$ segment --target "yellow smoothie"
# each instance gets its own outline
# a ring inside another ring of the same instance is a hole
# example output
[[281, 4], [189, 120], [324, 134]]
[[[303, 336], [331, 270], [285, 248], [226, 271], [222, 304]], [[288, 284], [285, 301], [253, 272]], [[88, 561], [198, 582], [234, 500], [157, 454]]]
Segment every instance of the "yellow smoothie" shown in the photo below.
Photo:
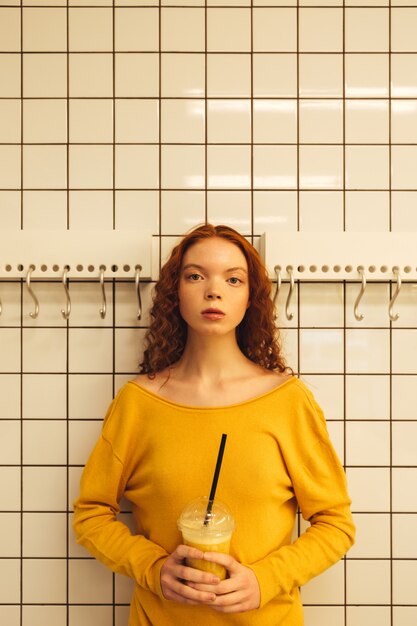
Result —
[[[202, 543], [202, 538], [187, 538], [183, 536], [184, 544], [198, 549], [204, 552], [210, 551], [211, 552], [218, 552], [228, 554], [230, 550], [230, 544], [231, 536], [225, 541], [220, 541], [219, 538], [213, 538], [213, 542]], [[209, 572], [219, 577], [220, 580], [226, 579], [227, 570], [219, 564], [203, 560], [186, 558], [186, 561], [188, 566], [201, 570]]]

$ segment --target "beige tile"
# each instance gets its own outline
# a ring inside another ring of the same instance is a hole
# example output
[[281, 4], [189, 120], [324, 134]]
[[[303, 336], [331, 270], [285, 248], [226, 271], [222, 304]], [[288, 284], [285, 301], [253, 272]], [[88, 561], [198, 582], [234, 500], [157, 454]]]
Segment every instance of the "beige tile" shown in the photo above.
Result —
[[388, 512], [390, 509], [390, 473], [389, 468], [347, 468], [346, 474], [349, 487], [349, 493], [352, 500], [352, 511], [357, 512]]
[[417, 492], [415, 488], [417, 477], [417, 468], [394, 468], [392, 471], [392, 508], [393, 512], [417, 512]]
[[26, 511], [66, 511], [66, 477], [67, 471], [65, 467], [25, 467], [23, 470], [23, 509]]
[[211, 97], [220, 97], [224, 96], [241, 97], [249, 97], [251, 93], [251, 60], [249, 54], [209, 54], [207, 57], [207, 95]]
[[300, 187], [304, 189], [341, 189], [343, 182], [343, 151], [341, 146], [310, 146], [304, 145], [300, 146], [299, 155]]
[[[71, 466], [68, 470], [68, 499], [67, 506], [69, 511], [73, 511], [73, 504], [76, 498], [78, 498], [80, 490], [80, 481], [83, 470], [82, 467], [71, 468]], [[83, 552], [82, 556], [87, 556], [88, 554], [84, 548], [79, 547]], [[77, 555], [79, 554], [77, 551]]]
[[65, 420], [66, 416], [66, 378], [65, 374], [59, 374], [52, 376], [49, 374], [23, 374], [23, 381], [22, 406], [22, 415], [24, 419], [58, 419]]
[[364, 100], [347, 100], [345, 114], [345, 138], [347, 143], [389, 143], [389, 104], [388, 100]]
[[300, 101], [299, 116], [299, 139], [301, 143], [343, 143], [343, 104], [341, 100], [315, 100], [304, 100]]
[[[413, 283], [408, 283], [402, 282], [401, 291], [395, 305], [396, 312], [400, 315], [399, 319], [395, 322], [396, 328], [407, 327], [411, 327], [415, 326], [416, 316], [417, 292], [417, 286]], [[395, 290], [395, 279], [391, 289], [391, 295], [393, 295]], [[403, 279], [407, 277], [406, 273], [402, 271], [402, 277]], [[412, 251], [410, 250], [409, 254], [411, 260]]]
[[388, 50], [389, 46], [389, 12], [388, 8], [350, 8], [345, 11], [345, 48], [346, 52], [382, 52]]
[[103, 51], [112, 51], [113, 47], [113, 17], [111, 8], [69, 8], [69, 51], [92, 51], [96, 52]]
[[67, 153], [66, 146], [38, 145], [27, 145], [23, 147], [23, 184], [25, 188], [34, 189], [64, 189], [67, 185]]
[[253, 141], [261, 143], [297, 143], [297, 100], [262, 100], [258, 99], [253, 101]]
[[339, 604], [343, 602], [344, 590], [344, 577], [343, 562], [338, 562], [333, 566], [318, 577], [314, 578], [304, 586], [302, 591], [303, 603], [308, 604], [318, 603], [323, 604]]
[[300, 230], [313, 232], [316, 231], [343, 231], [343, 191], [300, 191], [299, 198], [299, 214]]
[[3, 143], [20, 143], [21, 139], [21, 104], [19, 100], [15, 99], [11, 100], [0, 100], [0, 141]]
[[6, 230], [19, 230], [21, 227], [21, 196], [20, 191], [4, 191], [0, 190], [0, 203], [2, 207], [2, 210], [0, 214], [0, 228]]
[[109, 99], [97, 100], [81, 99], [83, 100], [71, 99], [69, 105], [69, 117], [70, 139], [70, 143], [107, 143], [113, 141], [113, 101]]
[[66, 616], [67, 610], [65, 606], [59, 606], [47, 605], [43, 606], [29, 605], [22, 607], [22, 626], [42, 626], [47, 623], [52, 624], [55, 626], [66, 626]]
[[29, 420], [24, 422], [23, 427], [23, 464], [34, 465], [40, 464], [45, 465], [65, 464], [67, 460], [66, 422], [62, 420]]
[[249, 52], [251, 49], [251, 10], [248, 8], [209, 8], [207, 11], [207, 50], [210, 52]]
[[20, 419], [20, 374], [6, 374], [4, 375], [0, 375], [0, 392], [2, 395], [3, 400], [0, 406], [0, 419]]
[[9, 465], [20, 464], [21, 460], [20, 444], [21, 430], [20, 422], [17, 420], [0, 420], [0, 456], [2, 464]]
[[205, 143], [205, 104], [204, 100], [193, 99], [187, 100], [182, 99], [180, 100], [171, 99], [161, 101], [161, 141], [164, 143]]
[[[23, 55], [23, 94], [25, 98], [50, 97], [67, 97], [67, 59], [65, 54], [27, 54]], [[70, 76], [74, 79], [74, 72], [70, 72]]]
[[392, 100], [391, 111], [391, 139], [393, 143], [417, 143], [417, 100]]
[[115, 57], [115, 92], [117, 97], [157, 97], [159, 94], [159, 72], [158, 55], [150, 53], [146, 54], [132, 53], [128, 54], [118, 53]]
[[[161, 54], [161, 91], [162, 97], [200, 97], [205, 95], [205, 54]], [[158, 90], [153, 87], [153, 95], [158, 95]]]
[[2, 282], [0, 290], [3, 307], [2, 313], [0, 317], [0, 326], [10, 326], [19, 327], [21, 324], [20, 314], [21, 304], [21, 287], [18, 283], [14, 283], [6, 281]]
[[[395, 329], [393, 332], [392, 342], [393, 340], [392, 351], [392, 368], [394, 373], [416, 374], [416, 362], [415, 357], [417, 346], [417, 329]], [[396, 309], [398, 312], [398, 304]]]
[[72, 373], [91, 372], [98, 373], [108, 373], [112, 371], [112, 330], [105, 328], [99, 329], [72, 329], [69, 338], [69, 371]]
[[384, 373], [388, 372], [390, 368], [389, 353], [389, 334], [388, 330], [370, 329], [348, 329], [346, 332], [346, 371], [349, 373]]
[[297, 193], [294, 191], [253, 191], [253, 208], [254, 234], [261, 234], [267, 230], [276, 231], [292, 231], [297, 230]]
[[69, 598], [71, 604], [98, 603], [110, 603], [112, 600], [112, 574], [110, 570], [95, 560], [88, 559], [70, 561], [69, 570]]
[[235, 99], [219, 100], [211, 99], [207, 101], [207, 135], [209, 143], [217, 143], [233, 142], [250, 143], [251, 139], [251, 105], [249, 100]]
[[23, 8], [23, 51], [35, 51], [44, 52], [48, 51], [59, 52], [65, 52], [67, 48], [67, 13], [65, 8], [46, 8], [37, 6], [36, 8]]
[[393, 570], [392, 574], [393, 580], [393, 601], [395, 604], [410, 605], [415, 604], [415, 581], [417, 577], [417, 560], [399, 560], [393, 562]]
[[98, 419], [94, 421], [87, 420], [75, 421], [71, 421], [69, 425], [69, 463], [73, 465], [85, 465], [97, 440], [99, 439], [102, 427], [102, 421]]
[[20, 513], [0, 513], [0, 558], [20, 557], [21, 552], [20, 543], [20, 536], [21, 528]]
[[21, 610], [19, 605], [2, 605], [0, 608], [0, 619], [9, 626], [21, 626], [21, 619], [20, 614]]
[[205, 50], [205, 13], [204, 8], [196, 8], [176, 7], [174, 8], [162, 8], [161, 13], [161, 51], [187, 52], [191, 51], [196, 52]]
[[[362, 322], [355, 319], [354, 312], [354, 305], [361, 289], [361, 283], [348, 283], [346, 286], [346, 322], [349, 327], [363, 328], [366, 327], [388, 327], [389, 323], [389, 319], [387, 313], [387, 306], [390, 299], [389, 294], [389, 286], [385, 284], [372, 283], [372, 275], [366, 267], [365, 275], [367, 282], [365, 291], [358, 307], [358, 313], [364, 315]], [[360, 273], [355, 271], [356, 277], [360, 281]]]
[[217, 224], [225, 224], [237, 229], [241, 234], [251, 234], [251, 195], [249, 191], [209, 191], [207, 197], [207, 214], [209, 222]]
[[417, 424], [410, 422], [406, 423], [398, 422], [393, 424], [392, 439], [392, 461], [394, 466], [417, 466], [417, 455], [415, 442], [417, 441]]
[[117, 603], [125, 603], [129, 604], [131, 600], [134, 589], [134, 581], [126, 576], [117, 575], [115, 581], [115, 598]]
[[0, 9], [1, 13], [0, 26], [0, 48], [2, 52], [16, 52], [20, 51], [21, 41], [20, 35], [21, 19], [21, 9], [8, 6]]
[[394, 626], [412, 626], [416, 623], [417, 615], [417, 607], [400, 607], [394, 607], [393, 610]]
[[417, 54], [398, 54], [392, 53], [391, 58], [391, 89], [393, 97], [417, 97]]
[[343, 607], [321, 606], [315, 606], [311, 605], [311, 606], [304, 607], [304, 614], [306, 618], [306, 622], [311, 626], [320, 626], [324, 623], [332, 624], [332, 626], [344, 626], [344, 611]]
[[[73, 189], [86, 189], [90, 188], [103, 189], [108, 189], [113, 187], [113, 147], [105, 145], [101, 146], [97, 145], [71, 145], [69, 149], [69, 187]], [[94, 169], [90, 166], [94, 162]]]
[[367, 466], [371, 465], [380, 466], [390, 464], [390, 427], [388, 422], [363, 421], [351, 422], [347, 423], [346, 438], [346, 463], [350, 466]]
[[146, 7], [116, 7], [115, 12], [115, 51], [157, 51], [159, 46], [159, 19], [158, 8]]
[[162, 167], [161, 180], [163, 188], [174, 189], [201, 188], [204, 186], [205, 174], [205, 151], [203, 146], [162, 146]]
[[380, 606], [347, 606], [347, 617], [349, 626], [362, 626], [365, 624], [368, 626], [391, 626], [391, 611], [390, 607]]
[[[390, 516], [387, 514], [373, 514], [359, 513], [354, 515], [354, 521], [356, 528], [356, 537], [354, 546], [349, 551], [349, 558], [390, 558]], [[353, 426], [354, 424], [348, 425]]]
[[[138, 305], [138, 299], [135, 285], [133, 281], [118, 283], [116, 286], [116, 325], [119, 327], [128, 326], [126, 327], [136, 326], [145, 327], [150, 325], [149, 311], [152, 305], [152, 297], [153, 284], [142, 282], [140, 286], [142, 313], [140, 321], [137, 319]], [[204, 220], [200, 220], [197, 224]]]
[[[69, 607], [69, 626], [92, 626], [92, 624], [100, 624], [100, 626], [113, 626], [113, 607], [109, 606], [90, 606], [86, 605], [84, 606], [80, 605], [78, 606], [74, 605]], [[126, 615], [126, 619], [128, 619], [128, 615]]]
[[343, 289], [341, 284], [326, 284], [304, 283], [299, 286], [300, 292], [300, 323], [303, 326], [323, 327], [338, 327], [343, 326]]
[[112, 384], [111, 375], [98, 375], [92, 374], [88, 376], [81, 375], [69, 375], [69, 419], [98, 419], [103, 418], [112, 399]]
[[392, 231], [417, 231], [417, 213], [415, 210], [415, 205], [417, 192], [413, 191], [394, 191], [392, 194]]
[[300, 368], [302, 372], [309, 373], [316, 373], [320, 372], [333, 373], [338, 373], [343, 371], [343, 334], [341, 330], [331, 329], [301, 329], [300, 334], [301, 364]]
[[417, 420], [417, 408], [414, 402], [410, 402], [410, 393], [415, 385], [416, 379], [413, 375], [408, 376], [404, 375], [395, 376], [392, 377], [392, 415], [393, 419], [404, 420]]
[[65, 559], [50, 560], [42, 559], [27, 559], [23, 561], [23, 575], [25, 583], [23, 587], [23, 601], [26, 603], [61, 603], [65, 602], [66, 590], [66, 563]]
[[379, 98], [388, 97], [389, 93], [389, 77], [388, 54], [372, 54], [345, 54], [345, 87], [346, 97]]
[[417, 155], [417, 146], [401, 146], [395, 145], [391, 147], [392, 171], [392, 189], [417, 189], [417, 174], [416, 169], [414, 166]]
[[23, 141], [26, 143], [66, 143], [67, 139], [67, 100], [53, 100], [44, 99], [40, 100], [29, 100], [27, 99], [23, 101]]
[[292, 8], [255, 8], [253, 11], [253, 50], [256, 52], [263, 52], [296, 51], [297, 47], [297, 25], [296, 20], [297, 16], [296, 9]]
[[65, 372], [66, 346], [66, 332], [64, 328], [44, 329], [46, 328], [23, 328], [23, 370], [27, 372]]
[[115, 104], [115, 130], [117, 143], [159, 143], [159, 101], [155, 99], [116, 99]]
[[341, 9], [315, 8], [299, 9], [299, 48], [300, 52], [341, 52], [343, 48], [343, 13]]
[[393, 558], [417, 558], [417, 541], [416, 536], [417, 514], [412, 514], [404, 515], [394, 514], [392, 519], [393, 535]]
[[[0, 601], [2, 604], [11, 603], [20, 603], [20, 591], [21, 587], [20, 582], [20, 559], [0, 559]], [[5, 611], [7, 619], [9, 616], [6, 611]]]
[[340, 54], [299, 54], [299, 85], [300, 95], [304, 97], [337, 97], [343, 95], [343, 56]]
[[159, 184], [159, 148], [155, 145], [120, 145], [115, 147], [115, 173], [116, 177], [115, 184], [118, 189], [123, 188], [129, 189], [142, 188], [158, 188]]
[[117, 190], [115, 196], [115, 209], [116, 215], [115, 220], [116, 228], [124, 229], [139, 228], [143, 228], [147, 230], [151, 233], [157, 233], [159, 228], [159, 191], [123, 191]]
[[20, 55], [0, 54], [0, 97], [18, 98], [21, 94], [21, 76]]
[[214, 189], [219, 188], [249, 188], [251, 180], [251, 163], [250, 147], [245, 146], [208, 146], [207, 151], [207, 164], [208, 188]]
[[253, 70], [253, 95], [256, 97], [273, 97], [277, 96], [286, 97], [293, 97], [297, 95], [297, 58], [295, 54], [258, 54], [254, 53], [252, 58]]
[[0, 372], [18, 372], [20, 368], [20, 334], [18, 329], [14, 328], [10, 329], [6, 328], [0, 328], [0, 334], [2, 349], [0, 352]]
[[69, 191], [69, 228], [75, 230], [80, 229], [97, 230], [97, 228], [111, 230], [113, 227], [113, 191]]
[[205, 210], [205, 193], [202, 191], [162, 191], [161, 214], [161, 222], [163, 234], [170, 234], [174, 235], [188, 230], [192, 227], [204, 222]]
[[145, 331], [141, 329], [117, 329], [115, 336], [115, 372], [132, 372], [132, 378], [134, 374], [138, 369], [138, 364], [143, 356], [139, 352], [138, 347], [143, 339]]
[[67, 520], [65, 513], [51, 513], [23, 513], [23, 534], [22, 553], [24, 557], [66, 557], [66, 551]]
[[[389, 150], [387, 146], [346, 146], [345, 154], [346, 174], [346, 189], [389, 189]], [[372, 168], [369, 168], [369, 163], [372, 163]]]
[[[112, 97], [113, 93], [113, 58], [111, 54], [102, 53], [96, 54], [80, 53], [80, 54], [69, 54], [69, 91], [70, 97]], [[123, 72], [119, 71], [118, 62], [118, 56], [116, 56], [116, 91], [118, 88], [118, 81], [123, 80]], [[129, 94], [116, 94], [119, 95], [131, 95]]]
[[391, 48], [393, 52], [417, 52], [417, 6], [412, 8], [393, 8], [391, 11]]
[[389, 560], [379, 560], [377, 561], [368, 561], [362, 560], [352, 561], [348, 561], [346, 573], [347, 591], [347, 600], [349, 604], [388, 604], [390, 601], [391, 590], [390, 579], [390, 564]]
[[253, 163], [254, 185], [255, 189], [266, 188], [295, 188], [297, 181], [297, 152], [295, 146], [253, 146]]
[[345, 230], [362, 232], [389, 231], [390, 203], [390, 195], [389, 191], [347, 191], [345, 195]]
[[313, 393], [317, 401], [323, 410], [327, 420], [343, 419], [344, 407], [343, 408], [344, 382], [342, 375], [329, 375], [320, 374], [316, 375], [303, 376], [302, 380], [309, 388]]
[[388, 376], [366, 376], [350, 375], [346, 377], [346, 415], [347, 419], [360, 420], [388, 420], [389, 416], [390, 388]]
[[14, 146], [0, 145], [0, 188], [19, 188], [21, 184], [21, 168], [20, 164], [21, 154], [21, 146]]

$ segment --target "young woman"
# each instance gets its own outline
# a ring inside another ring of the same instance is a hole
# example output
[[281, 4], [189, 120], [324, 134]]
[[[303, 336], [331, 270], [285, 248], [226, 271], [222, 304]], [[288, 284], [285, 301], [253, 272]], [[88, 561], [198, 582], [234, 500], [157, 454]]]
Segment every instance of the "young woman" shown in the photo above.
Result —
[[[206, 224], [191, 232], [175, 247], [157, 283], [141, 374], [121, 388], [106, 414], [102, 432], [83, 473], [80, 496], [75, 504], [75, 531], [79, 542], [112, 570], [132, 577], [136, 582], [128, 626], [302, 626], [303, 618], [299, 587], [341, 558], [353, 543], [354, 532], [343, 470], [328, 437], [324, 417], [312, 394], [284, 363], [275, 326], [270, 281], [258, 253], [241, 235], [229, 227]], [[221, 434], [229, 434], [216, 496], [230, 506], [236, 521], [230, 556], [183, 546], [176, 522], [186, 503], [209, 492]], [[222, 582], [212, 574], [186, 566], [186, 557], [202, 559], [226, 566], [228, 577]], [[122, 495], [132, 502], [137, 535], [116, 519]], [[291, 538], [298, 505], [310, 527], [294, 543]]]

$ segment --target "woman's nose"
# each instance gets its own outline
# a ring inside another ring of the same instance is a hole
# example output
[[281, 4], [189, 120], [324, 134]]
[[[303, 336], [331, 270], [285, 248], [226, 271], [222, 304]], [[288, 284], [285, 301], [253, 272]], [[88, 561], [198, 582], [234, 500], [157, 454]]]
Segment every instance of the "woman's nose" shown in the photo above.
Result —
[[221, 295], [220, 290], [219, 290], [214, 287], [210, 287], [212, 288], [208, 288], [206, 292], [206, 298], [211, 299], [221, 299], [222, 296]]

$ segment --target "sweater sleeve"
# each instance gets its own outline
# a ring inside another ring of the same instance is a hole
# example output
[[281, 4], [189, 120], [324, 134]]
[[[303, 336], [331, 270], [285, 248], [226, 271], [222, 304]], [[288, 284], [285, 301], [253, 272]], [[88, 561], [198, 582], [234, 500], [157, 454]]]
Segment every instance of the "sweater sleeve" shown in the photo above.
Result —
[[294, 435], [286, 461], [293, 485], [294, 493], [304, 519], [310, 522], [310, 526], [293, 544], [284, 546], [270, 553], [264, 558], [249, 566], [257, 576], [261, 592], [261, 607], [278, 595], [290, 593], [293, 588], [303, 585], [339, 560], [344, 555], [354, 542], [355, 530], [350, 510], [351, 501], [348, 495], [345, 474], [328, 436], [323, 414], [310, 395], [308, 405], [307, 418]]
[[74, 530], [78, 543], [84, 546], [92, 555], [117, 573], [126, 575], [134, 579], [138, 585], [163, 597], [160, 585], [160, 570], [165, 559], [168, 555], [164, 549], [142, 535], [133, 535], [125, 524], [117, 520], [117, 516], [120, 512], [119, 502], [123, 496], [127, 482], [122, 461], [114, 451], [111, 443], [102, 433], [83, 471], [80, 488], [80, 494], [74, 505]]

